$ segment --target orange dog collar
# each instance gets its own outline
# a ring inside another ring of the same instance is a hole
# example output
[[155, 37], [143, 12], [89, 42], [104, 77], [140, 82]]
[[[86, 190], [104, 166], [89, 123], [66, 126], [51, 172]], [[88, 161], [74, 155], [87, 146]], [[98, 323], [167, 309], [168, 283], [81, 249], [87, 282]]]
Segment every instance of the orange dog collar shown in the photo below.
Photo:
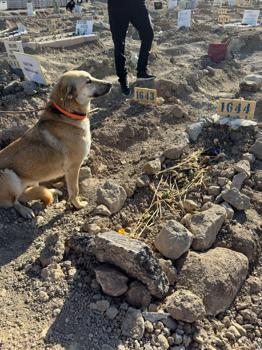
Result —
[[82, 120], [86, 119], [87, 115], [83, 115], [71, 113], [67, 111], [62, 108], [57, 104], [55, 103], [57, 102], [52, 101], [52, 105], [59, 111], [64, 115], [72, 119], [77, 120], [84, 121]]

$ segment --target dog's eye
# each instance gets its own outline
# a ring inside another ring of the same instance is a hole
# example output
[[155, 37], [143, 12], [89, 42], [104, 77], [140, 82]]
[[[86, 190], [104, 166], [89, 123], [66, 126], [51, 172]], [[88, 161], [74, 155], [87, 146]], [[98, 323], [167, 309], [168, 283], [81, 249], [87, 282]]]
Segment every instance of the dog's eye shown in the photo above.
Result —
[[91, 83], [91, 80], [87, 80], [86, 83], [89, 84]]

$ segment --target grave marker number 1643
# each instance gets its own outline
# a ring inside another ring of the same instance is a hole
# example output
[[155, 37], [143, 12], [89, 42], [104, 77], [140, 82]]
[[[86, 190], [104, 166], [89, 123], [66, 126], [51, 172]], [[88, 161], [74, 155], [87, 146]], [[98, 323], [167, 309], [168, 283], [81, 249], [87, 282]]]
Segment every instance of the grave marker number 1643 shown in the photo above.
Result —
[[157, 102], [157, 93], [156, 89], [151, 89], [145, 88], [135, 87], [134, 92], [134, 99], [138, 102], [142, 103], [143, 104], [156, 104]]

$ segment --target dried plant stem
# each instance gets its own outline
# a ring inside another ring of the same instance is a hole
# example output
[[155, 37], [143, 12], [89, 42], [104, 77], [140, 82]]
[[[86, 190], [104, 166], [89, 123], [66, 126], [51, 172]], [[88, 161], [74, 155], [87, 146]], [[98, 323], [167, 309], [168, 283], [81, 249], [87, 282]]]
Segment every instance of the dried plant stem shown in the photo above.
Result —
[[149, 206], [145, 211], [138, 221], [133, 231], [134, 232], [133, 237], [139, 238], [148, 228], [153, 226], [157, 221], [163, 217], [163, 211], [166, 210], [175, 215], [178, 211], [182, 211], [182, 214], [184, 214], [183, 202], [186, 198], [189, 191], [197, 187], [205, 186], [204, 181], [204, 175], [206, 171], [206, 167], [201, 160], [202, 150], [198, 150], [173, 166], [163, 170], [157, 174], [158, 178], [156, 177], [157, 185], [152, 184], [150, 187], [153, 192], [152, 199]]

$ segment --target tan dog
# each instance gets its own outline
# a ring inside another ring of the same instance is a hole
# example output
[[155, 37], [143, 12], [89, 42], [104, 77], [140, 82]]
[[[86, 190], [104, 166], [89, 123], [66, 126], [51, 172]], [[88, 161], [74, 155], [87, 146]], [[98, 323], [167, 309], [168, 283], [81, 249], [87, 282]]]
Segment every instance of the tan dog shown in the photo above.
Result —
[[60, 192], [54, 189], [48, 189], [38, 184], [65, 176], [69, 198], [70, 202], [78, 209], [85, 206], [87, 202], [82, 202], [78, 199], [79, 191], [79, 171], [82, 163], [89, 153], [91, 144], [90, 125], [88, 113], [90, 109], [90, 102], [92, 98], [104, 95], [110, 91], [111, 86], [109, 82], [97, 80], [85, 71], [71, 71], [64, 74], [53, 90], [45, 111], [40, 115], [40, 119], [37, 124], [26, 132], [24, 136], [13, 142], [0, 152], [0, 207], [5, 208], [14, 207], [24, 218], [34, 218], [34, 212], [20, 203], [35, 199], [41, 199], [46, 205], [53, 202], [53, 195]]

